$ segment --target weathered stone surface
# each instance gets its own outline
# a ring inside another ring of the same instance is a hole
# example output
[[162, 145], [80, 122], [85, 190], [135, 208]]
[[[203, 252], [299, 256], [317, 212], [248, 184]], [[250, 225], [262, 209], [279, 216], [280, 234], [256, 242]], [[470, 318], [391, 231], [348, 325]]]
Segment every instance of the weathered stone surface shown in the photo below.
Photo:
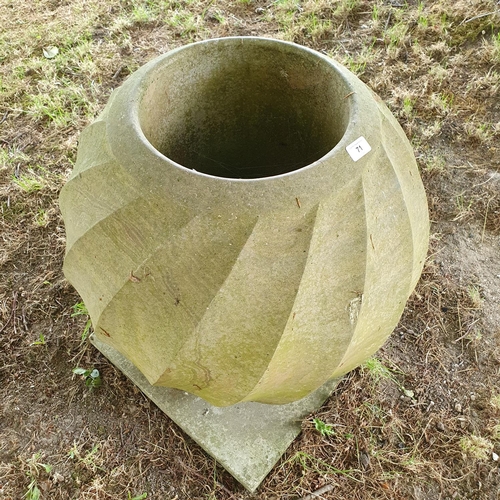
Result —
[[186, 392], [164, 387], [152, 386], [135, 366], [110, 346], [93, 337], [91, 342], [148, 397], [208, 453], [250, 491], [254, 491], [267, 475], [301, 430], [301, 422], [308, 415], [319, 408], [332, 392], [339, 380], [331, 380], [302, 400], [284, 405], [271, 405], [248, 402], [222, 408], [213, 406], [201, 399]]
[[428, 216], [425, 195], [409, 142], [384, 104], [355, 75], [322, 54], [287, 42], [247, 37], [212, 40], [182, 47], [154, 60], [133, 74], [112, 96], [101, 117], [83, 132], [74, 172], [61, 193], [60, 203], [67, 230], [66, 278], [75, 286], [88, 307], [97, 336], [135, 364], [152, 384], [182, 389], [221, 406], [247, 401], [282, 404], [301, 399], [332, 378], [338, 378], [361, 363], [381, 346], [397, 323], [420, 274], [428, 245]]

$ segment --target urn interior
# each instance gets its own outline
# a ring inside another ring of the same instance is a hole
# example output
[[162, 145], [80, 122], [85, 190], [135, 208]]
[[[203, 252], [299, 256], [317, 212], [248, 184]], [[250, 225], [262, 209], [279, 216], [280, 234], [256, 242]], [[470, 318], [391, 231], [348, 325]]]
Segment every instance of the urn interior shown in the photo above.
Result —
[[349, 86], [340, 73], [326, 60], [315, 53], [285, 45], [279, 48], [268, 39], [228, 43], [223, 39], [213, 43], [193, 45], [178, 52], [152, 71], [145, 85], [139, 108], [139, 122], [143, 133], [152, 146], [165, 156], [184, 167], [217, 177], [250, 179], [270, 177], [291, 172], [315, 162], [333, 149], [345, 133], [349, 120]]

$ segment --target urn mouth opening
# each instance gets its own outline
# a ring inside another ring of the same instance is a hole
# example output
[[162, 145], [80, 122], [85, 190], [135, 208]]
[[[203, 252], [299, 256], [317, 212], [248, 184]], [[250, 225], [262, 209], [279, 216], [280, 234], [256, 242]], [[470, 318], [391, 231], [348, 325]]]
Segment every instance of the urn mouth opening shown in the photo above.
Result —
[[168, 55], [149, 73], [139, 105], [139, 121], [143, 134], [153, 147], [164, 156], [185, 168], [220, 178], [243, 179], [266, 178], [289, 173], [310, 165], [329, 153], [342, 139], [349, 124], [350, 100], [345, 98], [350, 92], [349, 85], [332, 62], [320, 54], [293, 44], [268, 39], [243, 37], [213, 40], [187, 46]]

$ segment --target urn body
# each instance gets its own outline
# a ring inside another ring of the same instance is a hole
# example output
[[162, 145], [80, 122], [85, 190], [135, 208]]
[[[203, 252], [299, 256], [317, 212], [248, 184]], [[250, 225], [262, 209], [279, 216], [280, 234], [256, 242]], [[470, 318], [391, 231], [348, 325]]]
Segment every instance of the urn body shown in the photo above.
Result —
[[137, 71], [113, 93], [102, 115], [82, 133], [75, 167], [59, 198], [68, 237], [64, 273], [82, 297], [90, 313], [96, 335], [132, 361], [152, 384], [174, 387], [197, 395], [221, 407], [243, 401], [283, 404], [300, 399], [330, 379], [350, 371], [371, 356], [392, 332], [420, 275], [427, 251], [429, 223], [425, 194], [410, 144], [398, 123], [378, 97], [348, 70], [320, 53], [289, 43], [253, 37], [210, 40], [182, 47], [157, 58]]

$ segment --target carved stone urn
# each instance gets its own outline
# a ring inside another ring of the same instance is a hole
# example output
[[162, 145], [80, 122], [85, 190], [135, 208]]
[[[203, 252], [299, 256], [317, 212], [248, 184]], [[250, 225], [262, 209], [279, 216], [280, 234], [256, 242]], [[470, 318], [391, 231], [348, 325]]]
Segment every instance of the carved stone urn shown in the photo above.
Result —
[[81, 135], [76, 165], [59, 198], [68, 236], [64, 273], [82, 297], [91, 316], [96, 336], [134, 363], [151, 384], [176, 388], [196, 395], [219, 407], [243, 401], [282, 404], [301, 399], [328, 381], [353, 369], [377, 351], [397, 325], [407, 300], [419, 278], [427, 251], [429, 225], [426, 198], [410, 144], [397, 122], [380, 99], [347, 69], [318, 52], [291, 43], [256, 37], [230, 37], [191, 44], [162, 55], [139, 69], [113, 94], [102, 114]]

